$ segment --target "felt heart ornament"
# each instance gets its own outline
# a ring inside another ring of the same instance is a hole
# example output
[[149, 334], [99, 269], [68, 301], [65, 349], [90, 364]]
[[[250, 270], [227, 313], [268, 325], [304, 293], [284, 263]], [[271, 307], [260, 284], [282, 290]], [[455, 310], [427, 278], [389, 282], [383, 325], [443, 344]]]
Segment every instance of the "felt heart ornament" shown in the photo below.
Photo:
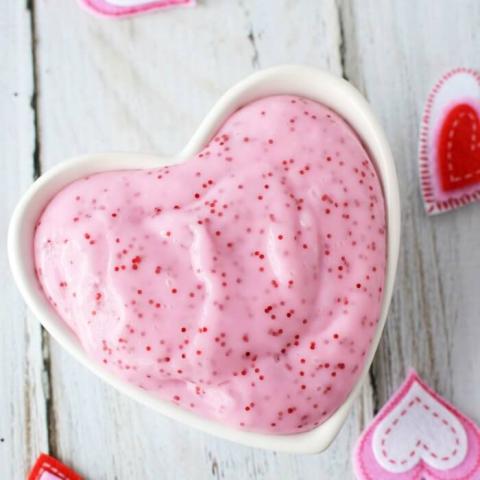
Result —
[[398, 256], [399, 224], [398, 188], [389, 149], [366, 104], [347, 82], [306, 67], [279, 67], [255, 74], [225, 94], [181, 153], [171, 158], [134, 154], [89, 155], [65, 162], [43, 175], [31, 188], [14, 212], [9, 233], [9, 253], [13, 274], [24, 297], [44, 326], [69, 352], [117, 389], [169, 416], [203, 430], [247, 445], [296, 452], [314, 452], [326, 447], [340, 427], [370, 363], [384, 323]]
[[195, 4], [195, 0], [78, 0], [82, 6], [91, 12], [102, 16], [116, 18], [124, 17], [146, 13], [156, 10], [180, 6], [192, 6]]
[[480, 431], [476, 425], [432, 390], [412, 371], [398, 391], [382, 409], [374, 420], [361, 436], [355, 450], [354, 461], [357, 477], [362, 480], [408, 480], [412, 479], [437, 480], [472, 480], [480, 478]]
[[444, 75], [434, 87], [428, 98], [422, 120], [419, 153], [421, 186], [427, 213], [432, 214], [441, 213], [480, 199], [480, 139], [479, 135], [480, 121], [480, 74], [472, 69], [457, 68]]
[[42, 453], [38, 458], [29, 475], [27, 480], [83, 480], [78, 474], [55, 458], [49, 455]]

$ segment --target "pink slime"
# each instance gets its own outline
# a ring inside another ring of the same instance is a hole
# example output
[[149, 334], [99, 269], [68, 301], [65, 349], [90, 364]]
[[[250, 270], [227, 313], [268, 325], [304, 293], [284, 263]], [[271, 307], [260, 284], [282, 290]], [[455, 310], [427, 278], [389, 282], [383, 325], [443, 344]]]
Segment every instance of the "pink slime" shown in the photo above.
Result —
[[354, 132], [338, 115], [318, 103], [297, 97], [277, 96], [254, 101], [232, 115], [202, 152], [182, 165], [145, 170], [103, 172], [71, 183], [53, 198], [41, 216], [34, 240], [35, 259], [39, 281], [56, 311], [78, 337], [88, 355], [125, 380], [203, 416], [250, 431], [286, 434], [310, 430], [324, 421], [343, 403], [358, 379], [376, 331], [382, 301], [386, 253], [385, 209], [381, 186], [374, 167]]

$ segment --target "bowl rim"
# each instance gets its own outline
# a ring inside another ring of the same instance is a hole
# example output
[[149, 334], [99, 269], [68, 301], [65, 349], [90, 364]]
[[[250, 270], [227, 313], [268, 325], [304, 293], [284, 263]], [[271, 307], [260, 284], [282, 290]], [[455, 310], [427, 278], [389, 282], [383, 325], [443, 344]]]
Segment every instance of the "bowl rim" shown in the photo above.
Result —
[[[256, 72], [232, 87], [220, 98], [203, 120], [183, 150], [171, 157], [133, 153], [102, 153], [79, 156], [63, 162], [50, 169], [32, 184], [18, 203], [11, 218], [8, 234], [8, 256], [13, 277], [26, 303], [43, 326], [62, 347], [105, 382], [131, 398], [173, 419], [207, 433], [248, 446], [292, 453], [317, 453], [328, 447], [342, 426], [363, 384], [377, 348], [384, 327], [392, 293], [398, 260], [400, 237], [400, 201], [397, 178], [393, 159], [386, 137], [364, 97], [347, 81], [328, 72], [311, 67], [296, 65], [283, 65]], [[199, 416], [167, 401], [156, 398], [151, 394], [120, 379], [86, 356], [76, 337], [51, 307], [38, 284], [34, 270], [32, 239], [36, 220], [52, 196], [71, 181], [99, 171], [119, 169], [148, 168], [182, 162], [202, 149], [228, 117], [243, 105], [260, 98], [280, 94], [298, 95], [325, 104], [345, 119], [359, 136], [375, 165], [382, 185], [386, 208], [387, 230], [387, 255], [385, 285], [379, 324], [361, 375], [343, 404], [322, 424], [307, 432], [286, 435], [257, 433], [239, 430]]]

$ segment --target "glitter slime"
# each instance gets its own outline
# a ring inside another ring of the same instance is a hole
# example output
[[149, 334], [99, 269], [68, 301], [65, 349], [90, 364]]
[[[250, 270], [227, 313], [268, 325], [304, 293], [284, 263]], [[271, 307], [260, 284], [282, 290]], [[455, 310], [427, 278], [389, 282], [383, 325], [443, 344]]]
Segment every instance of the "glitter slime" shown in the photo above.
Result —
[[385, 208], [379, 177], [355, 133], [339, 116], [321, 104], [298, 97], [274, 96], [254, 101], [233, 114], [201, 152], [183, 164], [148, 170], [113, 171], [95, 174], [72, 183], [55, 195], [42, 214], [35, 231], [34, 248], [36, 271], [43, 290], [60, 317], [73, 329], [88, 355], [125, 380], [200, 415], [240, 429], [264, 433], [287, 434], [310, 430], [324, 422], [345, 400], [359, 378], [376, 331], [382, 303], [386, 256]]

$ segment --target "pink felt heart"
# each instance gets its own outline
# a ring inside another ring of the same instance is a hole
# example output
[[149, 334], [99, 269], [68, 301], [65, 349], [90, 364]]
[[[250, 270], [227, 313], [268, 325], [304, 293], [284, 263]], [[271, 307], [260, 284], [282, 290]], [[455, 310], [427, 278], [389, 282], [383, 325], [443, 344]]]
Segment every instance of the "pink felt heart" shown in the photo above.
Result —
[[77, 335], [88, 354], [118, 376], [184, 408], [235, 427], [262, 432], [289, 433], [310, 430], [327, 419], [343, 403], [359, 378], [377, 330], [383, 294], [386, 256], [384, 200], [378, 176], [357, 136], [337, 114], [317, 103], [297, 97], [281, 96], [260, 99], [235, 112], [200, 153], [183, 164], [151, 170], [108, 172], [78, 180], [57, 194], [40, 218], [35, 237], [35, 258], [39, 279], [54, 308]]
[[145, 13], [160, 9], [178, 6], [187, 6], [195, 4], [195, 0], [79, 0], [82, 5], [90, 11], [96, 14], [109, 17], [123, 17]]
[[377, 417], [361, 436], [355, 454], [355, 466], [358, 478], [362, 480], [421, 480], [472, 480], [480, 478], [480, 431], [474, 424], [430, 389], [418, 376], [415, 372], [411, 372], [405, 383], [379, 413]]
[[428, 98], [423, 117], [420, 135], [420, 148], [419, 152], [421, 185], [427, 213], [431, 214], [440, 213], [480, 199], [480, 144], [478, 136], [480, 111], [480, 73], [469, 69], [457, 68], [445, 74], [434, 87]]

